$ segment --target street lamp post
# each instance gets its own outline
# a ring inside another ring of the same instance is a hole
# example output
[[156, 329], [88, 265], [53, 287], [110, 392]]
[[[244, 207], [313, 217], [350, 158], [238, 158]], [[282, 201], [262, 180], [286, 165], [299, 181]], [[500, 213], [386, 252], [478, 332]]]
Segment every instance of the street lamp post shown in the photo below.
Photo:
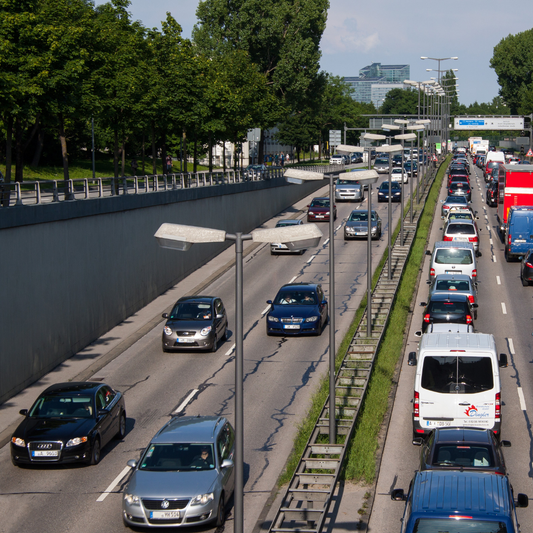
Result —
[[175, 224], [164, 223], [159, 228], [154, 236], [161, 247], [179, 251], [188, 251], [194, 243], [219, 243], [227, 240], [235, 241], [236, 265], [235, 301], [236, 305], [235, 328], [235, 442], [234, 467], [235, 474], [234, 491], [234, 533], [243, 533], [244, 510], [243, 506], [244, 486], [244, 463], [243, 366], [243, 241], [248, 240], [264, 243], [279, 242], [286, 243], [289, 248], [310, 247], [318, 246], [322, 233], [316, 224], [308, 224], [281, 228], [263, 229], [254, 230], [250, 235], [237, 232], [231, 235], [223, 230]]

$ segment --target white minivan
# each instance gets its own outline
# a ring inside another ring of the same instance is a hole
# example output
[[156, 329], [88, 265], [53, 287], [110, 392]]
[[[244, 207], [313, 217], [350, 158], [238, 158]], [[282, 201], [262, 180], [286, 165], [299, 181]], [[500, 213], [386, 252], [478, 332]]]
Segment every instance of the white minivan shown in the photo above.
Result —
[[473, 281], [477, 281], [477, 265], [475, 251], [472, 243], [468, 242], [446, 241], [437, 241], [432, 252], [427, 249], [426, 254], [431, 256], [428, 280], [431, 283], [438, 274], [464, 274], [469, 276]]
[[500, 354], [498, 359], [494, 335], [479, 333], [452, 333], [427, 333], [422, 335], [417, 352], [410, 352], [408, 358], [408, 366], [416, 366], [413, 406], [413, 439], [422, 437], [437, 427], [476, 427], [491, 429], [498, 437], [501, 429], [501, 392], [499, 368], [507, 366], [507, 354]]

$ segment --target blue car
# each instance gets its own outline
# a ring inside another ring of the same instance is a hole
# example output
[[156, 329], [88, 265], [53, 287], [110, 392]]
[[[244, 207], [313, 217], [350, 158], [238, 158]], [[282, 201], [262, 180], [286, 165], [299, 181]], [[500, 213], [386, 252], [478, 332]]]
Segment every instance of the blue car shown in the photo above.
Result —
[[268, 299], [267, 303], [272, 305], [266, 317], [266, 335], [293, 335], [308, 334], [321, 335], [328, 318], [328, 304], [323, 292], [321, 285], [308, 283], [291, 283], [281, 287], [274, 301]]

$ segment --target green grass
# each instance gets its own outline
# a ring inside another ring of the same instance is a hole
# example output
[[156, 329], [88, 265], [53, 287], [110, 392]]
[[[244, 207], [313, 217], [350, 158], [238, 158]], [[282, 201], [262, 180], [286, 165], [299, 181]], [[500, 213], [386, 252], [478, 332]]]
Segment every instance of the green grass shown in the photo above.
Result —
[[[344, 471], [344, 478], [371, 483], [376, 477], [376, 453], [378, 446], [378, 435], [388, 408], [389, 398], [392, 388], [395, 369], [403, 350], [403, 340], [406, 324], [418, 278], [418, 274], [425, 249], [427, 237], [434, 215], [435, 208], [446, 165], [442, 165], [428, 197], [398, 291], [381, 347], [377, 355], [374, 369], [358, 419], [353, 439], [349, 445], [347, 461]], [[280, 486], [290, 481], [329, 394], [329, 376], [322, 379], [318, 392], [314, 396], [307, 416], [300, 424], [293, 448], [285, 469], [279, 480]], [[336, 357], [336, 371], [340, 366], [364, 313], [367, 299], [365, 294], [350, 327], [338, 349]], [[372, 285], [374, 288], [388, 256], [387, 247], [373, 275]], [[393, 234], [393, 243], [400, 230], [399, 222]]]

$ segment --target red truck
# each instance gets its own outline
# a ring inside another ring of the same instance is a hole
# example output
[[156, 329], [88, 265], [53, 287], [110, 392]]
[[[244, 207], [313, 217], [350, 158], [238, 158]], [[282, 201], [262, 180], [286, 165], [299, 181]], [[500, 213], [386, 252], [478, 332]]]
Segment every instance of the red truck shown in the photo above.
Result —
[[508, 213], [511, 206], [533, 206], [533, 165], [518, 165], [500, 164], [498, 178], [498, 194], [497, 217], [499, 225], [499, 229], [502, 239], [505, 235]]

